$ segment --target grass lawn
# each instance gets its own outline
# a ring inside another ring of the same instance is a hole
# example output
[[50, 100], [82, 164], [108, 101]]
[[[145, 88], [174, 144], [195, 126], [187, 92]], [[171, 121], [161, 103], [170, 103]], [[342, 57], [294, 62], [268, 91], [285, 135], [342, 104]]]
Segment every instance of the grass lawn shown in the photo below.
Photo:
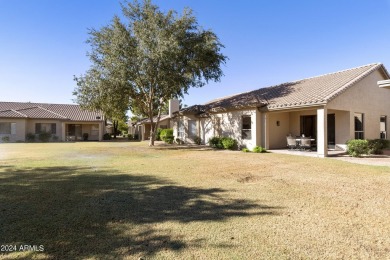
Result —
[[[173, 149], [160, 146], [149, 148], [146, 143], [106, 142], [88, 142], [84, 143], [12, 144], [0, 144], [0, 244], [3, 250], [11, 250], [3, 245], [17, 245], [17, 252], [0, 252], [0, 259], [132, 259], [277, 259], [303, 259], [368, 258], [385, 259], [390, 256], [390, 168], [360, 165], [329, 159], [322, 159], [274, 154], [251, 154], [239, 152], [190, 149]], [[44, 251], [19, 250], [25, 245], [38, 249], [42, 244]]]

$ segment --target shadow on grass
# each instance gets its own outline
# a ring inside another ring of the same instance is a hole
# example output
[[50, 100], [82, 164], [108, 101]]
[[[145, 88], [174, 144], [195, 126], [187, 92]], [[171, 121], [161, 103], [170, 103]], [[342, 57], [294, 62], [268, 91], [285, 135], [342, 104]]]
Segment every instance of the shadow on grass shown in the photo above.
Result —
[[44, 245], [45, 249], [43, 253], [54, 259], [78, 259], [92, 257], [108, 259], [120, 258], [126, 255], [151, 255], [162, 250], [181, 250], [189, 246], [182, 238], [166, 230], [157, 230], [155, 224], [167, 222], [187, 223], [194, 221], [222, 221], [232, 217], [276, 214], [277, 207], [270, 207], [249, 201], [229, 199], [223, 189], [205, 189], [180, 186], [152, 176], [121, 174], [108, 169], [95, 169], [87, 167], [54, 167], [52, 168], [3, 168], [0, 174], [0, 217], [0, 244], [33, 245]]

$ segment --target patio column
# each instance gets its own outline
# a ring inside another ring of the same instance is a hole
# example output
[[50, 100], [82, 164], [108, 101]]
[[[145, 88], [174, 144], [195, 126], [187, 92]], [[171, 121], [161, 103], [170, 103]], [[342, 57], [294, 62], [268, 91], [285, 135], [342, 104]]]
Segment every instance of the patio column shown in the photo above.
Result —
[[261, 124], [262, 142], [262, 146], [268, 150], [269, 148], [269, 115], [267, 112], [263, 112], [262, 114], [261, 112]]
[[318, 157], [327, 157], [328, 153], [327, 144], [328, 143], [327, 138], [327, 110], [324, 106], [324, 108], [317, 109], [317, 153]]
[[62, 122], [61, 125], [61, 141], [66, 141], [66, 128], [67, 126], [65, 122]]

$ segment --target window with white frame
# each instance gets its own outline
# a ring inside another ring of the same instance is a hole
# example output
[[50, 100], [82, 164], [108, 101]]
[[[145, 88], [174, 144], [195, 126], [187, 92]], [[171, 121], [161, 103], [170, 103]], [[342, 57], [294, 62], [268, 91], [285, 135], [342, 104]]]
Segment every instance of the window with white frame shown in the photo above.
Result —
[[185, 131], [184, 122], [183, 120], [179, 120], [178, 123], [178, 138], [182, 140], [183, 141], [184, 141], [185, 135]]
[[387, 139], [387, 116], [381, 116], [380, 119], [380, 139]]
[[364, 139], [364, 114], [362, 113], [355, 113], [354, 115], [355, 133], [355, 139]]
[[222, 136], [222, 131], [221, 120], [223, 120], [219, 117], [216, 117], [215, 119], [214, 134], [216, 136]]
[[188, 120], [188, 135], [190, 139], [192, 139], [196, 137], [197, 135], [196, 120]]
[[39, 134], [43, 132], [54, 134], [56, 134], [56, 123], [36, 123], [35, 126], [35, 134]]
[[12, 135], [16, 134], [16, 123], [8, 122], [4, 122], [0, 123], [0, 134], [12, 134]]
[[252, 133], [251, 124], [251, 116], [249, 115], [244, 115], [246, 116], [242, 116], [242, 139], [251, 139], [251, 131]]

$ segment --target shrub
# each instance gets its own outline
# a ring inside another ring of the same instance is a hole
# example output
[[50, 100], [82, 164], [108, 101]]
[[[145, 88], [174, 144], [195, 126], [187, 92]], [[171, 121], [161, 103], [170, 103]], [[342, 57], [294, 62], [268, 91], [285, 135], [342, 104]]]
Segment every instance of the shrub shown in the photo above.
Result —
[[138, 134], [134, 134], [133, 139], [135, 140], [139, 140], [139, 135]]
[[260, 146], [256, 146], [253, 148], [253, 152], [258, 153], [262, 153], [266, 152], [266, 149]]
[[235, 139], [228, 137], [223, 137], [222, 140], [222, 144], [224, 149], [227, 149], [232, 150], [237, 148], [237, 141]]
[[2, 139], [3, 142], [9, 142], [10, 140], [9, 136], [3, 136]]
[[164, 130], [161, 128], [157, 128], [156, 133], [156, 141], [161, 141], [162, 140], [161, 137], [161, 132]]
[[89, 134], [87, 133], [83, 133], [83, 140], [86, 141], [88, 140]]
[[209, 145], [214, 148], [223, 149], [222, 138], [220, 137], [213, 137], [209, 139]]
[[368, 142], [367, 147], [368, 145], [367, 153], [370, 154], [381, 154], [383, 153], [383, 149], [385, 149], [389, 147], [389, 140], [381, 139], [375, 139], [371, 140], [367, 140]]
[[128, 134], [127, 138], [129, 139], [127, 140], [133, 140], [133, 135], [132, 134]]
[[177, 144], [184, 144], [184, 143], [180, 138], [176, 138], [176, 140], [175, 140]]
[[38, 139], [42, 142], [47, 142], [51, 139], [52, 135], [51, 133], [47, 132], [41, 132], [40, 134], [39, 132]]
[[165, 142], [171, 144], [173, 143], [174, 139], [173, 133], [173, 129], [171, 128], [167, 128], [169, 129], [163, 129], [160, 134], [161, 139]]
[[53, 135], [52, 138], [53, 141], [58, 141], [59, 139], [59, 137], [55, 135]]
[[26, 141], [29, 142], [35, 142], [35, 134], [31, 133], [27, 133], [26, 136]]
[[363, 154], [367, 154], [368, 152], [368, 141], [366, 140], [357, 139], [355, 140], [351, 140], [347, 142], [348, 150], [348, 154], [354, 157], [359, 157]]
[[264, 148], [260, 146], [256, 146], [253, 148], [253, 152], [256, 153], [265, 153], [267, 150]]
[[103, 136], [103, 140], [111, 140], [111, 134], [107, 133], [106, 132]]
[[200, 145], [201, 143], [201, 138], [199, 136], [195, 136], [194, 139], [195, 144]]
[[251, 151], [247, 148], [243, 148], [242, 151], [243, 152], [249, 152]]

